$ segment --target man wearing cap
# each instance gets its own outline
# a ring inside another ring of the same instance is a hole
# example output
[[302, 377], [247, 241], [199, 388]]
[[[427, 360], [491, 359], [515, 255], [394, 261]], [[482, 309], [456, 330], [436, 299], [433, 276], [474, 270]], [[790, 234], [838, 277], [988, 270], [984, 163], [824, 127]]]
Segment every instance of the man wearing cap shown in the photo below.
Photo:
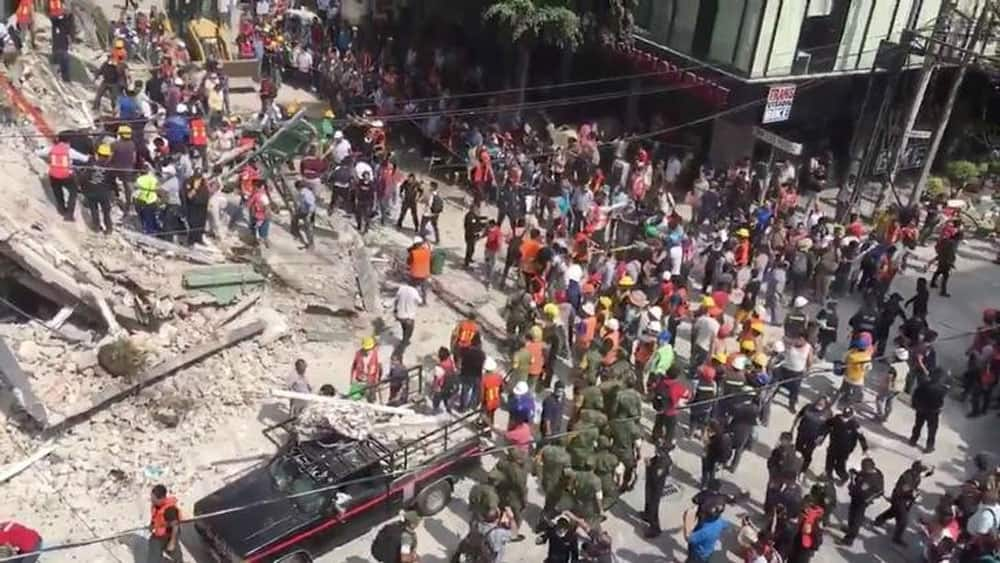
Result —
[[673, 464], [670, 454], [671, 447], [658, 442], [655, 454], [646, 463], [643, 519], [648, 526], [644, 536], [648, 538], [656, 538], [662, 533], [659, 516], [660, 502], [664, 494], [667, 479]]
[[333, 133], [333, 148], [331, 153], [331, 157], [334, 165], [340, 165], [351, 153], [352, 148], [350, 141], [347, 140], [343, 134], [343, 132], [338, 130]]
[[856, 470], [851, 471], [851, 482], [849, 486], [850, 502], [848, 510], [848, 521], [845, 536], [840, 540], [840, 544], [850, 546], [856, 538], [864, 522], [866, 508], [884, 493], [884, 476], [869, 456], [862, 459], [860, 471]]
[[920, 491], [921, 478], [928, 477], [933, 474], [934, 469], [926, 466], [919, 460], [913, 462], [911, 466], [900, 475], [896, 482], [890, 498], [890, 507], [876, 517], [873, 524], [878, 527], [882, 526], [890, 520], [895, 520], [892, 541], [898, 545], [906, 546], [903, 536], [909, 520], [909, 511], [915, 502]]
[[914, 410], [915, 418], [909, 442], [911, 446], [916, 446], [926, 423], [927, 429], [926, 445], [924, 449], [924, 453], [930, 453], [934, 451], [940, 414], [944, 405], [944, 400], [947, 395], [948, 387], [945, 382], [946, 372], [939, 367], [931, 371], [930, 376], [916, 386], [911, 397], [911, 403]]
[[491, 428], [494, 424], [495, 412], [499, 408], [501, 401], [501, 393], [504, 382], [503, 378], [498, 371], [498, 367], [494, 358], [487, 356], [483, 364], [484, 373], [481, 382], [480, 394], [485, 420]]
[[842, 384], [839, 393], [839, 399], [842, 403], [853, 404], [858, 404], [862, 402], [866, 375], [872, 366], [871, 338], [869, 334], [865, 333], [851, 341], [849, 349], [845, 356], [844, 363], [844, 374]]
[[698, 366], [706, 362], [712, 352], [716, 335], [721, 325], [717, 319], [723, 312], [715, 307], [714, 300], [706, 296], [701, 305], [701, 310], [691, 329], [691, 360], [689, 368], [693, 375]]
[[806, 297], [800, 295], [795, 297], [792, 303], [792, 309], [784, 319], [784, 334], [786, 339], [790, 339], [806, 335], [806, 329], [809, 322], [809, 318], [805, 310], [809, 302]]
[[110, 234], [113, 229], [111, 215], [111, 200], [115, 187], [115, 175], [109, 168], [109, 159], [112, 153], [111, 147], [107, 144], [100, 144], [96, 151], [97, 159], [93, 166], [84, 171], [83, 192], [92, 220], [92, 227], [94, 231], [102, 231], [106, 234]]

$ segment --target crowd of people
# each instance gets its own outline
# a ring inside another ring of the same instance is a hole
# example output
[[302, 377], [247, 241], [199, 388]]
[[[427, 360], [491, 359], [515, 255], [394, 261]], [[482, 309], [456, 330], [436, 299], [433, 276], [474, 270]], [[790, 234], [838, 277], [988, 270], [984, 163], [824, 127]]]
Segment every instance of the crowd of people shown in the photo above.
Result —
[[[274, 132], [300, 109], [274, 105], [286, 78], [316, 89], [330, 102], [315, 140], [299, 161], [292, 209], [293, 231], [312, 247], [312, 223], [322, 201], [353, 214], [359, 231], [411, 222], [413, 239], [394, 309], [403, 334], [388, 376], [406, 379], [403, 358], [432, 277], [445, 203], [438, 184], [399, 173], [385, 123], [409, 114], [425, 140], [425, 154], [444, 153], [456, 160], [471, 203], [464, 217], [465, 266], [489, 287], [508, 292], [502, 358], [485, 354], [483, 319], [470, 315], [459, 323], [433, 370], [432, 409], [451, 412], [482, 409], [484, 424], [502, 433], [509, 445], [486, 480], [472, 488], [470, 533], [457, 548], [456, 559], [501, 562], [506, 544], [521, 539], [530, 473], [536, 475], [546, 501], [533, 527], [537, 541], [548, 545], [548, 561], [610, 561], [614, 550], [603, 521], [643, 473], [648, 536], [660, 535], [660, 499], [668, 492], [673, 452], [682, 433], [703, 442], [700, 490], [683, 519], [690, 562], [710, 561], [730, 523], [725, 510], [745, 493], [726, 494], [721, 472], [736, 472], [782, 392], [795, 419], [795, 431], [782, 433], [769, 458], [762, 518], [738, 522], [743, 553], [750, 562], [809, 561], [829, 535], [839, 486], [849, 495], [843, 543], [852, 544], [867, 519], [869, 505], [887, 494], [891, 505], [873, 521], [894, 524], [893, 540], [901, 544], [921, 482], [932, 470], [917, 460], [890, 488], [868, 447], [865, 425], [887, 423], [899, 396], [908, 396], [916, 418], [909, 444], [933, 452], [940, 414], [953, 379], [936, 358], [937, 335], [928, 322], [931, 287], [945, 297], [963, 235], [961, 222], [943, 217], [936, 201], [924, 216], [912, 208], [888, 208], [868, 227], [858, 215], [830, 216], [813, 195], [832, 163], [822, 155], [800, 168], [787, 161], [763, 168], [746, 159], [714, 170], [691, 154], [668, 153], [655, 139], [607, 139], [595, 123], [585, 123], [560, 142], [529, 123], [463, 121], [449, 117], [451, 90], [482, 88], [483, 75], [443, 48], [403, 49], [386, 39], [374, 47], [350, 27], [329, 27], [326, 11], [294, 34], [267, 2], [257, 2], [257, 15], [241, 24], [238, 48], [261, 61], [260, 110], [247, 118]], [[49, 161], [48, 179], [60, 213], [74, 221], [77, 195], [84, 195], [94, 228], [112, 233], [113, 204], [135, 213], [142, 232], [187, 244], [203, 244], [206, 233], [222, 236], [226, 184], [218, 158], [256, 142], [230, 107], [224, 66], [213, 60], [197, 73], [181, 68], [182, 55], [163, 53], [145, 85], [128, 76], [129, 41], [115, 42], [101, 70], [94, 108], [108, 115], [98, 138], [67, 133], [37, 153]], [[997, 463], [982, 456], [975, 476], [920, 523], [926, 561], [989, 561], [997, 555]], [[974, 417], [987, 413], [1000, 369], [1000, 318], [986, 310], [958, 382]], [[260, 159], [243, 163], [232, 176], [241, 203], [230, 221], [245, 219], [256, 240], [266, 245], [275, 187]], [[383, 370], [375, 338], [365, 336], [352, 362], [350, 397], [375, 401]], [[911, 266], [911, 251], [935, 238], [934, 274], [908, 299], [893, 289], [896, 275]], [[800, 392], [829, 365], [840, 387], [800, 406]], [[842, 324], [837, 299], [859, 294], [862, 306]], [[351, 140], [345, 115], [373, 111], [358, 121], [362, 133]], [[814, 452], [826, 442], [824, 468], [810, 474]], [[651, 435], [641, 425], [644, 408], [656, 411]], [[685, 357], [676, 348], [681, 333], [688, 330], [690, 351]], [[155, 13], [137, 26], [158, 34]], [[684, 219], [677, 203], [682, 196], [693, 212]], [[654, 456], [642, 459], [644, 442], [652, 442]], [[407, 557], [416, 554], [415, 536], [407, 540]], [[873, 404], [865, 399], [866, 386], [877, 389]]]

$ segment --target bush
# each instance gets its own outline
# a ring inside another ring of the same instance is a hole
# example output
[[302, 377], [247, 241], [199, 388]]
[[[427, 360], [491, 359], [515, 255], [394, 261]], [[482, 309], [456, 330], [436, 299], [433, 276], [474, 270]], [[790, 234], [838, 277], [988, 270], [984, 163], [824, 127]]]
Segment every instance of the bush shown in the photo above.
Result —
[[980, 175], [980, 169], [978, 165], [969, 161], [960, 160], [949, 162], [945, 167], [946, 174], [958, 187], [963, 188], [968, 184], [977, 180]]
[[948, 187], [945, 179], [939, 176], [932, 176], [927, 180], [926, 193], [932, 197], [936, 197], [947, 194], [948, 190]]

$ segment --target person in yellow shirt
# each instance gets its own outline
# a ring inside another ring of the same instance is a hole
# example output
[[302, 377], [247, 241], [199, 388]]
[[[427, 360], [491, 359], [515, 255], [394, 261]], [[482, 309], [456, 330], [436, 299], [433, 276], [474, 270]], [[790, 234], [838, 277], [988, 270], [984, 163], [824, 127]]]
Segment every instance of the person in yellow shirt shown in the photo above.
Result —
[[872, 349], [871, 334], [863, 333], [852, 341], [844, 360], [844, 373], [842, 385], [839, 391], [839, 400], [841, 404], [856, 404], [862, 401], [866, 374], [870, 371], [872, 363]]

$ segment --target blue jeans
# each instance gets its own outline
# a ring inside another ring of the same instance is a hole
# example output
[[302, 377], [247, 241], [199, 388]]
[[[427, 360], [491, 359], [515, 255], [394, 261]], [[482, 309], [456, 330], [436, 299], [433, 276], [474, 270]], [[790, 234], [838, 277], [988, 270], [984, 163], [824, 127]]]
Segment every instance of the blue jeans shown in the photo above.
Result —
[[461, 378], [460, 383], [460, 410], [467, 410], [474, 407], [479, 402], [479, 389], [480, 385], [478, 380], [470, 380], [466, 378]]
[[268, 235], [269, 231], [270, 222], [267, 218], [262, 221], [254, 220], [254, 232], [257, 239], [262, 240], [267, 240]]

